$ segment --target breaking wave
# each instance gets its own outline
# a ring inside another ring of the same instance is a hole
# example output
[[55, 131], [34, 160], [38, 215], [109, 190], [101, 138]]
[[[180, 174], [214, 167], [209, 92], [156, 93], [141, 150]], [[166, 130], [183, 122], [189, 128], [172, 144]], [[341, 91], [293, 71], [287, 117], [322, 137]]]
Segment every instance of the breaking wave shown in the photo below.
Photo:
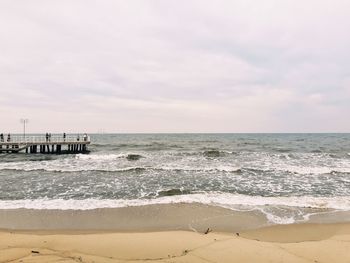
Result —
[[[272, 223], [284, 224], [307, 220], [311, 214], [323, 213], [327, 211], [350, 211], [350, 200], [349, 196], [339, 197], [313, 197], [309, 196], [297, 197], [265, 197], [241, 195], [224, 193], [207, 193], [187, 194], [179, 189], [171, 189], [163, 192], [163, 195], [153, 199], [134, 199], [130, 200], [120, 199], [116, 200], [104, 199], [91, 199], [77, 200], [51, 199], [23, 200], [0, 200], [0, 209], [21, 209], [19, 208], [31, 209], [88, 210], [102, 208], [116, 208], [132, 206], [140, 206], [160, 204], [189, 203], [196, 203], [217, 206], [238, 211], [245, 211], [258, 210], [264, 213]], [[299, 211], [301, 209], [309, 212], [304, 211], [301, 217]], [[280, 214], [282, 208], [284, 213]]]

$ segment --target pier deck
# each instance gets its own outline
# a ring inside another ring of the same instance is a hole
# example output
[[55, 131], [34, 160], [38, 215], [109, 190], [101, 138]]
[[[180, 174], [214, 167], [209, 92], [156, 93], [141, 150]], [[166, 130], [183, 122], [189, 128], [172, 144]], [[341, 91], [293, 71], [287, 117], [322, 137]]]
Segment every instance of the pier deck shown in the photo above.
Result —
[[32, 153], [55, 154], [72, 153], [83, 153], [88, 152], [87, 146], [91, 143], [89, 136], [79, 135], [80, 136], [67, 135], [65, 138], [61, 135], [54, 135], [47, 138], [45, 135], [33, 136], [22, 136], [14, 135], [9, 138], [6, 136], [0, 140], [0, 153], [17, 153], [21, 152]]

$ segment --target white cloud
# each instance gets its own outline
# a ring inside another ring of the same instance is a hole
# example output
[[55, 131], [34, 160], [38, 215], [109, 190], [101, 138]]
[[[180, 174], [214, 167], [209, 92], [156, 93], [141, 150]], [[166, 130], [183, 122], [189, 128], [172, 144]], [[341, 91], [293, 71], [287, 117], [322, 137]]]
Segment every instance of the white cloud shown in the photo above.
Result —
[[[14, 130], [18, 129], [18, 119], [24, 116], [30, 117], [33, 131], [44, 131], [49, 128], [53, 131], [85, 129], [92, 132], [102, 129], [110, 131], [153, 132], [212, 132], [350, 131], [350, 124], [346, 119], [350, 112], [349, 100], [350, 52], [350, 37], [347, 32], [350, 27], [350, 2], [344, 0], [304, 1], [277, 0], [257, 1], [108, 1], [46, 1], [42, 0], [26, 1], [13, 0], [0, 2], [0, 116], [6, 128]], [[332, 128], [325, 122], [331, 120]]]

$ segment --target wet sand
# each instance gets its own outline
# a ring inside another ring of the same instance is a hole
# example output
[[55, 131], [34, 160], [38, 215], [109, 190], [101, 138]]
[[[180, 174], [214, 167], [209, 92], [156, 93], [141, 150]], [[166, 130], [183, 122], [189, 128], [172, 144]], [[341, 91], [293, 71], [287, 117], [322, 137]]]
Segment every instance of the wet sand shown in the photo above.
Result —
[[198, 204], [162, 204], [158, 205], [153, 205], [133, 207], [97, 209], [89, 210], [42, 210], [26, 209], [0, 210], [0, 229], [27, 230], [109, 230], [120, 232], [133, 232], [156, 231], [177, 230], [204, 231], [209, 227], [221, 232], [239, 231], [245, 229], [249, 229], [267, 226], [268, 222], [264, 214], [258, 211], [241, 212], [213, 206]]

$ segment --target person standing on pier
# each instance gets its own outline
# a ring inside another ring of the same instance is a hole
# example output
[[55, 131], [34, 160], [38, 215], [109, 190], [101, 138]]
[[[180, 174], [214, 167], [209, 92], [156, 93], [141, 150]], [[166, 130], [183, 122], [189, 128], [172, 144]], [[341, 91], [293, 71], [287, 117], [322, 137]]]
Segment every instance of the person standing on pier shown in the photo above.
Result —
[[[9, 132], [7, 138], [7, 142], [10, 142], [11, 141], [11, 137]], [[6, 145], [6, 148], [9, 149], [9, 145]]]
[[47, 132], [46, 134], [46, 142], [48, 142], [49, 138], [49, 134]]
[[63, 133], [63, 139], [65, 143], [66, 140], [66, 133]]
[[3, 142], [4, 142], [4, 136], [2, 132], [0, 135], [0, 141]]

